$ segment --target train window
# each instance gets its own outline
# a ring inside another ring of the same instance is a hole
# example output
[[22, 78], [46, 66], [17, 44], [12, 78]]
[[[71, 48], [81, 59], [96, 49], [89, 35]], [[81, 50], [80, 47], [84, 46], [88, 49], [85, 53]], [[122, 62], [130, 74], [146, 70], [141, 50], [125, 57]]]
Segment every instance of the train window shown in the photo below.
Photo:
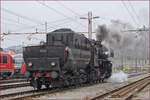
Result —
[[7, 56], [3, 56], [3, 63], [7, 63]]

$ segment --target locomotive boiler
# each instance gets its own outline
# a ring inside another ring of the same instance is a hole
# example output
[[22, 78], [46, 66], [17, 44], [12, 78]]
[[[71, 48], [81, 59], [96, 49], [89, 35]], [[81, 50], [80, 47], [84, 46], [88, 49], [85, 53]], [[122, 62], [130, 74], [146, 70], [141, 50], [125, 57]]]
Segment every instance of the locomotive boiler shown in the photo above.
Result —
[[109, 78], [111, 76], [112, 70], [112, 66], [111, 61], [108, 60], [108, 49], [104, 47], [101, 43], [101, 41], [90, 40], [83, 35], [75, 33], [75, 32], [70, 29], [68, 29], [62, 28], [64, 29], [59, 29], [54, 31], [47, 34], [46, 39], [46, 43], [44, 42], [40, 42], [40, 45], [34, 46], [28, 46], [23, 48], [23, 52], [24, 60], [26, 64], [26, 74], [28, 77], [32, 86], [38, 89], [40, 89], [42, 85], [45, 85], [47, 88], [52, 87], [60, 87], [76, 85], [94, 82], [100, 82], [104, 80], [105, 78]]

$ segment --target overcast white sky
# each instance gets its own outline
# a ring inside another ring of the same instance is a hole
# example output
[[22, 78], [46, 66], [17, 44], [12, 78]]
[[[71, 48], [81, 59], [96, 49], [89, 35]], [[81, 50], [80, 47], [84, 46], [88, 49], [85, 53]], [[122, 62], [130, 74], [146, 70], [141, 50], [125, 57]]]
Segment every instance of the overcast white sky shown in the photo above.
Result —
[[[87, 15], [88, 11], [92, 11], [93, 16], [98, 16], [101, 18], [97, 19], [93, 19], [93, 30], [94, 32], [97, 26], [97, 25], [104, 24], [110, 24], [110, 20], [112, 19], [117, 20], [121, 20], [122, 22], [129, 23], [135, 28], [139, 28], [143, 26], [143, 25], [148, 26], [149, 20], [149, 2], [147, 1], [2, 1], [1, 8], [1, 32], [35, 32], [36, 28], [40, 31], [45, 31], [44, 24], [46, 21], [48, 24], [48, 30], [49, 32], [59, 28], [70, 28], [77, 32], [80, 31], [86, 31], [87, 33], [87, 20], [80, 19], [80, 17], [87, 17]], [[9, 36], [5, 36], [3, 41], [2, 42], [2, 47], [4, 48], [15, 45], [26, 44], [24, 45], [30, 44], [38, 42], [38, 44], [40, 40], [45, 40], [45, 35], [30, 36], [28, 35], [22, 35], [18, 36], [10, 35]], [[30, 37], [33, 39], [29, 40], [29, 38]]]

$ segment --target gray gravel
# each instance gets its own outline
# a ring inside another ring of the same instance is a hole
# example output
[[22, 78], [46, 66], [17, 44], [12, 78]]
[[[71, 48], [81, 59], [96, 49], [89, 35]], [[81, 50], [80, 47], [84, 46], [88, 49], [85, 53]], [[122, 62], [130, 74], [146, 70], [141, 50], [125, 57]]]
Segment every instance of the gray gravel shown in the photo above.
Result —
[[141, 91], [135, 95], [134, 94], [133, 100], [137, 100], [138, 99], [142, 100], [145, 99], [150, 100], [150, 85], [149, 85], [146, 87]]

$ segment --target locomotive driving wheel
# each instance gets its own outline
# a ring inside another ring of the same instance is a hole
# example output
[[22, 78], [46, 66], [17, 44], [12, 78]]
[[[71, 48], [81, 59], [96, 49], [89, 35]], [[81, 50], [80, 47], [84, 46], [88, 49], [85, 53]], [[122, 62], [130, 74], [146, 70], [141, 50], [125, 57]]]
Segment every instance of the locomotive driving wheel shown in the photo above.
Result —
[[48, 90], [50, 88], [50, 84], [45, 84], [45, 86]]
[[31, 82], [31, 84], [35, 89], [40, 90], [42, 86], [41, 81], [40, 83], [40, 79], [32, 79]]

